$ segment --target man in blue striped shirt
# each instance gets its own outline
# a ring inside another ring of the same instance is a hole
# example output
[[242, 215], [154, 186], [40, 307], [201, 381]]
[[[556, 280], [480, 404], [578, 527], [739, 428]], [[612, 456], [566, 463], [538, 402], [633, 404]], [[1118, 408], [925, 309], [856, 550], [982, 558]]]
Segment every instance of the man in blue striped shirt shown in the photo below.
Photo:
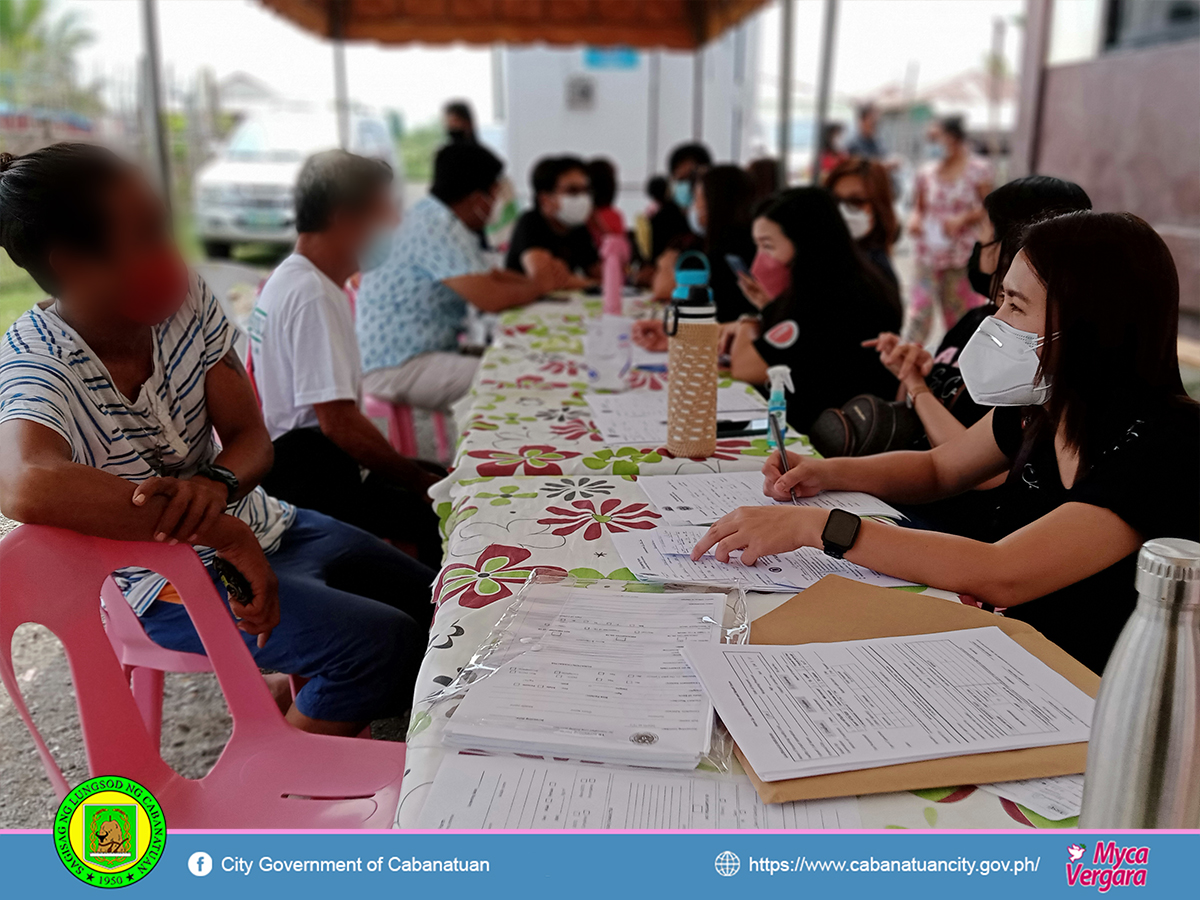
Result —
[[[235, 331], [205, 283], [188, 273], [170, 237], [165, 207], [137, 171], [105, 149], [84, 144], [59, 144], [18, 157], [0, 153], [0, 244], [53, 298], [24, 314], [0, 340], [0, 508], [11, 518], [125, 540], [183, 541], [194, 545], [243, 632], [257, 665], [310, 679], [292, 702], [283, 699], [289, 721], [307, 731], [356, 734], [368, 720], [404, 711], [426, 641], [433, 571], [359, 529], [273, 499], [257, 486], [272, 464], [272, 447], [248, 379], [234, 349]], [[187, 612], [161, 577], [142, 569], [123, 569], [117, 579], [151, 639], [170, 649], [204, 652]], [[248, 583], [245, 596], [229, 595], [213, 567], [217, 557], [238, 570]]]

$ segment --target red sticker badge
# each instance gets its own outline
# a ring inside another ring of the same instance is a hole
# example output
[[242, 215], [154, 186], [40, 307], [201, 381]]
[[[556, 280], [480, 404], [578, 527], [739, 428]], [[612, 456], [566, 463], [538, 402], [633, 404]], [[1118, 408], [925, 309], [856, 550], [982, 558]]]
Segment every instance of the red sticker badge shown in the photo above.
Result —
[[767, 342], [778, 349], [788, 349], [796, 342], [799, 336], [799, 328], [794, 320], [786, 320], [777, 324], [767, 331], [764, 337]]

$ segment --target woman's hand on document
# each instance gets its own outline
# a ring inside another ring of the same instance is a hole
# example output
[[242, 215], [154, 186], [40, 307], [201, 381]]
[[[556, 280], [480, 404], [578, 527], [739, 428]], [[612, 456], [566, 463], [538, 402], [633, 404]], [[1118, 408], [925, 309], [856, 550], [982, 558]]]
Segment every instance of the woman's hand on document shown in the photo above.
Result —
[[827, 461], [811, 457], [788, 453], [788, 471], [784, 473], [778, 449], [768, 457], [762, 468], [764, 479], [763, 493], [774, 500], [785, 502], [791, 500], [793, 491], [797, 498], [812, 496], [824, 490], [832, 489], [826, 478]]
[[711, 548], [720, 562], [729, 562], [731, 552], [741, 550], [741, 564], [752, 565], [761, 557], [791, 551], [818, 541], [829, 511], [822, 509], [790, 506], [740, 507], [718, 520], [692, 550], [691, 558], [696, 561]]

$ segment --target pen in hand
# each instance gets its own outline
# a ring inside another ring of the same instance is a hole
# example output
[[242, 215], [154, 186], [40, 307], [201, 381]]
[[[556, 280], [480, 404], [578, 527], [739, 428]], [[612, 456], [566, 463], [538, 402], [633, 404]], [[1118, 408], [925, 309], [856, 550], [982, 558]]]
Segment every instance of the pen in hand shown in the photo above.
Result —
[[[789, 471], [790, 467], [786, 452], [784, 437], [777, 416], [773, 415], [769, 415], [768, 417], [773, 439], [779, 451], [781, 460], [781, 471], [785, 474]], [[793, 505], [799, 505], [793, 490], [789, 488], [789, 492]]]

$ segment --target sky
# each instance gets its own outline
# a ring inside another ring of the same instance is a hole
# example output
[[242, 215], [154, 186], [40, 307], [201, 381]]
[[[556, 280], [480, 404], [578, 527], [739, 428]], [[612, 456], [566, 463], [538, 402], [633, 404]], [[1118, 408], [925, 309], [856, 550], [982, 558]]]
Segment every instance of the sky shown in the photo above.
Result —
[[[971, 68], [978, 68], [991, 40], [993, 18], [1004, 17], [1011, 26], [1024, 7], [1022, 0], [841, 0], [833, 90], [849, 96], [861, 95], [890, 82], [902, 81], [912, 60], [917, 62], [919, 83], [925, 87]], [[206, 66], [219, 78], [241, 69], [270, 84], [285, 96], [317, 103], [330, 103], [334, 93], [332, 51], [328, 45], [250, 0], [158, 0], [163, 68], [182, 82]], [[348, 82], [353, 99], [378, 109], [398, 109], [412, 126], [434, 120], [445, 99], [463, 97], [471, 101], [481, 122], [492, 120], [492, 62], [489, 48], [383, 48], [372, 45], [350, 45], [347, 49]], [[128, 82], [142, 46], [139, 0], [51, 0], [54, 11], [76, 10], [98, 39], [79, 56], [84, 76], [121, 74]], [[795, 79], [810, 83], [816, 81], [823, 0], [796, 0]], [[779, 11], [773, 4], [763, 12], [759, 78], [772, 83], [779, 68]], [[1020, 28], [1008, 28], [1007, 54], [1014, 69], [1019, 55]], [[613, 2], [654, 2], [650, 0], [609, 0]]]

